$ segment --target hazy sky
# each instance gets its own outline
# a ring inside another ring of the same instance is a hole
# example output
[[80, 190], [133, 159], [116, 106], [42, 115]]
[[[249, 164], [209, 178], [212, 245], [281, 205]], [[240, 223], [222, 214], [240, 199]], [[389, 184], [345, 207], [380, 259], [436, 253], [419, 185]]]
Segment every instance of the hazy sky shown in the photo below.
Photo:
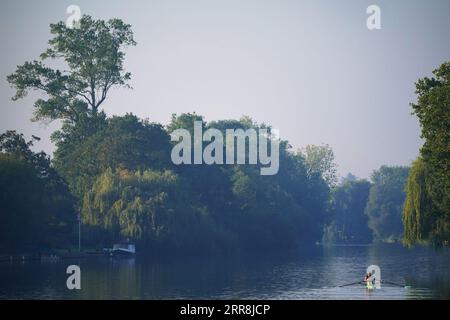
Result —
[[[126, 69], [133, 74], [131, 83], [133, 90], [120, 89], [113, 91], [103, 106], [109, 115], [129, 112], [167, 125], [172, 113], [196, 111], [208, 120], [238, 118], [243, 114], [251, 116], [255, 121], [268, 123], [279, 129], [281, 137], [288, 140], [296, 148], [311, 144], [329, 143], [334, 150], [341, 175], [351, 172], [360, 177], [368, 177], [373, 170], [384, 164], [407, 165], [417, 156], [421, 143], [418, 124], [408, 104], [415, 100], [414, 83], [419, 77], [429, 76], [432, 70], [450, 58], [450, 0], [420, 1], [336, 1], [238, 0], [216, 1], [109, 1], [0, 1], [0, 113], [0, 132], [14, 128], [29, 137], [34, 134], [43, 138], [35, 147], [52, 153], [53, 147], [49, 139], [49, 134], [60, 126], [57, 122], [47, 125], [30, 122], [33, 101], [38, 97], [33, 94], [18, 102], [9, 100], [14, 93], [6, 81], [6, 76], [14, 71], [16, 66], [28, 60], [36, 59], [45, 48], [50, 35], [49, 23], [67, 19], [66, 8], [71, 4], [78, 5], [83, 13], [104, 19], [117, 17], [132, 25], [138, 45], [127, 51]], [[381, 30], [368, 30], [366, 26], [366, 9], [371, 3], [381, 7]]]

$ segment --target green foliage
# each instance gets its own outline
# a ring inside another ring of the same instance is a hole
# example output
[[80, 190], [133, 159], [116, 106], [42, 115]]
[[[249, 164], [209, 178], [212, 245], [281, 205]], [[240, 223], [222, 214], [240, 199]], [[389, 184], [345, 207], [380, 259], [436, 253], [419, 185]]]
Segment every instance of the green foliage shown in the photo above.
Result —
[[408, 181], [406, 187], [406, 198], [403, 213], [403, 222], [405, 229], [403, 241], [407, 246], [411, 246], [413, 243], [423, 241], [430, 230], [430, 226], [425, 225], [427, 224], [433, 211], [432, 202], [426, 189], [428, 177], [429, 173], [424, 162], [420, 157], [413, 162], [408, 178]]
[[302, 213], [300, 209], [295, 203], [291, 195], [278, 184], [276, 180], [261, 176], [256, 168], [241, 166], [236, 166], [231, 178], [233, 199], [236, 206], [236, 215], [237, 223], [234, 227], [240, 238], [243, 247], [254, 250], [281, 248], [290, 248], [295, 246], [300, 235], [298, 232], [300, 226], [295, 223], [296, 216]]
[[433, 71], [434, 77], [419, 79], [416, 85], [417, 103], [412, 103], [413, 113], [418, 117], [421, 127], [421, 135], [425, 142], [421, 149], [421, 156], [423, 160], [416, 160], [415, 169], [408, 185], [408, 200], [405, 206], [404, 221], [407, 232], [404, 239], [406, 244], [411, 245], [417, 242], [424, 242], [429, 241], [438, 246], [447, 244], [450, 239], [450, 62], [445, 62], [438, 69]]
[[108, 236], [113, 241], [119, 241], [125, 237], [140, 242], [155, 242], [162, 241], [169, 236], [173, 226], [177, 221], [176, 214], [181, 212], [180, 207], [175, 207], [180, 203], [176, 194], [179, 184], [178, 178], [173, 172], [167, 171], [163, 172], [149, 171], [130, 171], [126, 169], [108, 169], [97, 178], [90, 191], [84, 195], [82, 211], [84, 223], [90, 226], [97, 226], [101, 229], [109, 231]]
[[145, 168], [158, 169], [168, 168], [170, 164], [170, 145], [169, 136], [161, 125], [140, 120], [134, 115], [128, 114], [122, 117], [113, 117], [99, 123], [97, 131], [89, 136], [79, 139], [78, 132], [85, 127], [70, 126], [63, 140], [57, 143], [58, 149], [55, 153], [54, 163], [58, 171], [68, 182], [73, 193], [81, 199], [86, 191], [90, 189], [95, 178], [109, 168], [124, 168], [132, 170]]
[[[320, 239], [324, 214], [329, 194], [329, 188], [319, 172], [308, 172], [303, 156], [299, 153], [295, 154], [287, 150], [289, 144], [285, 141], [280, 141], [280, 170], [276, 176], [260, 176], [259, 165], [225, 165], [203, 166], [179, 166], [174, 169], [188, 181], [191, 188], [198, 200], [217, 222], [233, 234], [233, 238], [237, 238], [242, 247], [254, 250], [269, 248], [291, 247], [301, 243], [307, 244]], [[249, 117], [243, 117], [239, 120], [222, 120], [206, 123], [203, 118], [195, 114], [183, 114], [178, 117], [174, 115], [168, 130], [179, 128], [192, 128], [195, 120], [203, 120], [205, 129], [214, 128], [225, 134], [226, 129], [252, 129], [266, 128], [270, 131], [270, 126], [256, 123]]]
[[[93, 19], [86, 15], [81, 18], [78, 28], [68, 28], [64, 22], [49, 25], [53, 38], [49, 40], [49, 48], [40, 57], [41, 61], [26, 62], [17, 68], [16, 72], [8, 76], [7, 81], [17, 90], [13, 100], [23, 98], [31, 90], [37, 90], [44, 94], [45, 98], [38, 99], [34, 105], [34, 120], [50, 120], [61, 119], [71, 123], [77, 123], [85, 116], [96, 117], [100, 106], [105, 100], [110, 89], [116, 86], [125, 86], [132, 75], [123, 71], [124, 47], [136, 45], [130, 26], [117, 19], [113, 19], [106, 21]], [[45, 65], [43, 61], [48, 58], [58, 60], [62, 59], [62, 63], [68, 66], [68, 70], [54, 69]]]
[[413, 162], [406, 187], [406, 198], [403, 213], [403, 222], [405, 230], [403, 241], [406, 246], [411, 246], [417, 243], [423, 243], [430, 242], [435, 246], [441, 246], [444, 242], [450, 231], [450, 221], [441, 215], [439, 210], [431, 199], [431, 173], [423, 159], [420, 157]]
[[[68, 168], [81, 168], [80, 172], [92, 162], [94, 171], [86, 171], [86, 177], [91, 180], [82, 189], [82, 202], [83, 222], [88, 228], [86, 236], [91, 243], [109, 243], [126, 239], [130, 239], [151, 250], [158, 248], [170, 248], [174, 250], [216, 252], [226, 250], [275, 250], [292, 248], [299, 244], [308, 244], [320, 239], [324, 214], [329, 194], [329, 187], [320, 174], [308, 172], [302, 155], [288, 152], [286, 142], [281, 142], [280, 169], [279, 174], [274, 176], [261, 176], [258, 165], [226, 165], [202, 166], [188, 165], [172, 166], [170, 159], [156, 156], [170, 154], [167, 132], [162, 133], [146, 122], [142, 122], [133, 116], [109, 118], [105, 127], [87, 139], [76, 153], [88, 156], [89, 162], [77, 155], [64, 161]], [[214, 127], [220, 130], [258, 128], [266, 125], [258, 125], [247, 117], [240, 120], [230, 120], [204, 123], [205, 128]], [[179, 128], [192, 128], [193, 122], [203, 117], [193, 114], [182, 114], [173, 118], [168, 130]], [[78, 178], [80, 173], [74, 173], [73, 177]]]
[[12, 252], [20, 250], [32, 250], [45, 247], [56, 247], [68, 244], [72, 239], [72, 226], [75, 216], [74, 207], [74, 200], [63, 181], [50, 166], [49, 158], [43, 152], [33, 153], [30, 149], [32, 142], [26, 142], [22, 135], [9, 130], [0, 136], [0, 243], [0, 252]]
[[233, 242], [232, 233], [226, 232], [211, 219], [206, 211], [197, 205], [185, 181], [171, 170], [161, 171], [148, 170], [140, 171], [133, 171], [125, 169], [107, 170], [95, 180], [91, 190], [86, 193], [83, 200], [82, 212], [83, 222], [88, 228], [86, 232], [87, 240], [93, 243], [105, 243], [109, 244], [126, 239], [137, 243], [143, 248], [173, 252], [180, 251], [185, 252], [219, 252], [226, 249], [225, 244], [229, 246]]
[[306, 165], [310, 174], [318, 173], [323, 177], [330, 187], [334, 187], [337, 182], [337, 167], [334, 161], [335, 157], [333, 151], [329, 145], [323, 145], [319, 146], [313, 145], [307, 145], [304, 149], [300, 151], [304, 157]]
[[370, 243], [372, 240], [372, 233], [368, 226], [368, 218], [364, 213], [365, 208], [369, 197], [369, 191], [371, 186], [370, 182], [363, 180], [347, 180], [333, 190], [330, 212], [331, 214], [331, 221], [324, 227], [324, 243], [357, 243], [355, 244]]
[[181, 115], [177, 116], [176, 114], [172, 114], [171, 122], [170, 123], [167, 127], [167, 131], [170, 133], [177, 129], [184, 129], [189, 131], [192, 137], [193, 137], [194, 133], [194, 122], [197, 121], [202, 121], [204, 125], [205, 123], [203, 116], [199, 115], [198, 115], [194, 112], [195, 113], [182, 113]]
[[430, 79], [426, 78], [420, 79], [416, 84], [416, 93], [418, 96], [417, 104], [411, 104], [413, 109], [414, 114], [418, 117], [422, 131], [422, 136], [425, 140], [424, 144], [421, 150], [421, 154], [430, 169], [430, 177], [431, 181], [430, 190], [430, 194], [434, 202], [443, 213], [449, 214], [450, 206], [450, 99], [450, 61], [441, 65], [439, 69], [433, 71], [434, 77]]
[[369, 198], [365, 212], [369, 218], [369, 227], [374, 232], [375, 240], [382, 241], [397, 241], [401, 238], [403, 233], [402, 216], [403, 205], [405, 198], [405, 188], [407, 180], [409, 168], [407, 167], [395, 166], [391, 167], [387, 166], [383, 166], [378, 170], [374, 171], [371, 178], [372, 184], [370, 191]]
[[[127, 151], [131, 152], [135, 146], [127, 145], [129, 137], [119, 137], [122, 132], [120, 125], [116, 125], [114, 119], [107, 121], [105, 113], [99, 109], [107, 97], [110, 89], [114, 87], [126, 86], [131, 74], [124, 71], [123, 66], [126, 46], [135, 46], [131, 26], [118, 19], [105, 20], [96, 20], [86, 15], [81, 18], [76, 28], [70, 28], [63, 22], [50, 25], [52, 37], [49, 41], [47, 50], [41, 54], [39, 61], [26, 62], [17, 68], [16, 72], [7, 77], [8, 82], [17, 90], [13, 100], [23, 98], [31, 90], [36, 90], [44, 94], [44, 98], [38, 99], [34, 105], [34, 120], [62, 120], [63, 128], [52, 135], [52, 140], [56, 143], [55, 166], [60, 174], [68, 181], [72, 192], [81, 199], [83, 194], [90, 186], [94, 177], [108, 167], [114, 167], [127, 161], [123, 156], [119, 159], [108, 153], [128, 146]], [[64, 71], [44, 65], [44, 61], [49, 59], [56, 60], [59, 65], [64, 65]], [[148, 143], [141, 143], [142, 148], [135, 151], [140, 153], [139, 162], [146, 152], [141, 149], [148, 147]], [[130, 130], [130, 134], [138, 134], [141, 140], [148, 132], [138, 132]], [[148, 156], [150, 161], [157, 161], [161, 155]], [[133, 125], [137, 126], [138, 120], [134, 119]], [[98, 150], [95, 143], [100, 143]]]

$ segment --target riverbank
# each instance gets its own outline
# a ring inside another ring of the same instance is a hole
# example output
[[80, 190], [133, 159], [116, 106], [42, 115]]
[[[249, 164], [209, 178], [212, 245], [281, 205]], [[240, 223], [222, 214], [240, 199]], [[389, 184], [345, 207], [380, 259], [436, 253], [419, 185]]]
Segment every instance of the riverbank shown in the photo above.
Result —
[[80, 251], [82, 252], [74, 251], [57, 251], [50, 253], [38, 253], [6, 254], [0, 254], [0, 262], [8, 262], [31, 261], [52, 261], [70, 259], [77, 259], [91, 257], [99, 257], [108, 256], [109, 253], [101, 251]]

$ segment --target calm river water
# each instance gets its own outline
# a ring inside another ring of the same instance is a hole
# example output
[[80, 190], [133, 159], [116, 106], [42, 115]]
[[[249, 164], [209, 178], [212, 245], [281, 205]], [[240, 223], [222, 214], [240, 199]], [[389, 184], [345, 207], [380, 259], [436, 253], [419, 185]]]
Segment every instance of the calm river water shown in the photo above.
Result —
[[[316, 247], [309, 250], [291, 254], [241, 256], [232, 258], [208, 257], [191, 257], [163, 258], [147, 257], [139, 255], [131, 259], [103, 258], [93, 258], [78, 260], [62, 260], [51, 262], [0, 262], [0, 299], [428, 299], [433, 298], [450, 299], [450, 250], [438, 252], [423, 248], [409, 250], [397, 245], [386, 245]], [[392, 283], [382, 285], [381, 289], [368, 291], [361, 285], [339, 286], [361, 280], [368, 266], [374, 264], [380, 266], [382, 280]], [[68, 290], [66, 286], [66, 267], [75, 263], [81, 267], [81, 290]]]

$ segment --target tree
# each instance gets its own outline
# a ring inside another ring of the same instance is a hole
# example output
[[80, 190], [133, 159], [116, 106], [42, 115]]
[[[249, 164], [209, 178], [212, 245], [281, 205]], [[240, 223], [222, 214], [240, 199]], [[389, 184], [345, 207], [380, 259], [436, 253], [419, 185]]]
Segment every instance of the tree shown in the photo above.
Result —
[[[89, 138], [107, 126], [106, 114], [100, 108], [106, 99], [111, 88], [124, 86], [129, 87], [128, 82], [131, 76], [130, 72], [125, 72], [123, 65], [126, 47], [136, 45], [130, 25], [126, 24], [119, 19], [103, 20], [94, 20], [91, 16], [84, 15], [76, 28], [69, 28], [63, 21], [50, 25], [52, 37], [49, 41], [49, 48], [41, 54], [39, 61], [26, 62], [17, 68], [15, 72], [7, 77], [8, 82], [17, 90], [12, 100], [23, 98], [31, 89], [39, 92], [44, 95], [34, 103], [34, 121], [42, 121], [63, 120], [62, 129], [52, 133], [52, 141], [56, 143], [57, 148], [55, 152], [55, 166], [60, 174], [67, 180], [73, 193], [80, 198], [89, 180], [94, 178], [93, 174], [99, 174], [98, 168], [95, 157], [87, 153], [78, 153], [90, 147], [84, 145]], [[53, 69], [43, 63], [50, 59], [62, 65], [68, 70]], [[80, 164], [86, 165], [82, 170]]]
[[67, 180], [72, 191], [79, 199], [83, 198], [85, 192], [89, 190], [97, 176], [109, 168], [113, 169], [122, 168], [131, 170], [146, 169], [162, 170], [170, 167], [170, 145], [169, 136], [161, 125], [140, 119], [130, 113], [121, 117], [115, 116], [106, 120], [95, 133], [86, 138], [83, 143], [68, 144], [66, 148], [59, 147], [55, 154], [54, 165], [63, 177]]
[[[240, 248], [251, 250], [260, 250], [292, 247], [300, 243], [305, 244], [320, 240], [324, 213], [329, 193], [329, 188], [319, 172], [308, 172], [303, 156], [288, 151], [288, 141], [280, 141], [280, 169], [277, 175], [271, 176], [261, 176], [259, 172], [259, 165], [247, 165], [177, 166], [173, 169], [188, 182], [193, 195], [192, 201], [197, 202], [217, 224], [223, 227], [234, 241], [238, 241]], [[250, 117], [243, 117], [239, 120], [220, 120], [207, 123], [199, 114], [183, 114], [178, 116], [174, 115], [171, 123], [168, 127], [169, 132], [182, 127], [192, 132], [194, 121], [202, 120], [204, 129], [213, 128], [220, 130], [224, 136], [227, 129], [257, 129], [264, 128], [270, 131], [270, 126], [256, 123]]]
[[197, 115], [194, 111], [194, 113], [182, 113], [181, 115], [173, 114], [172, 115], [170, 124], [167, 127], [167, 131], [170, 133], [177, 129], [184, 129], [189, 131], [192, 138], [194, 135], [194, 125], [195, 121], [202, 121], [204, 127], [206, 123], [201, 115]]
[[364, 180], [347, 180], [333, 190], [331, 205], [331, 223], [325, 226], [324, 238], [324, 242], [335, 243], [368, 243], [372, 241], [372, 232], [368, 227], [368, 218], [364, 212], [369, 196], [369, 191], [371, 186], [369, 181]]
[[405, 206], [404, 219], [405, 227], [408, 232], [405, 236], [405, 243], [411, 245], [417, 242], [424, 242], [429, 241], [438, 246], [447, 244], [450, 239], [450, 117], [450, 62], [446, 62], [433, 72], [434, 77], [419, 79], [416, 85], [417, 103], [411, 103], [413, 113], [418, 117], [421, 127], [421, 136], [425, 141], [420, 151], [421, 159], [416, 161], [408, 187], [408, 200]]
[[[13, 100], [23, 98], [31, 90], [36, 90], [44, 93], [45, 97], [37, 100], [34, 105], [34, 120], [50, 120], [61, 119], [70, 123], [76, 123], [87, 117], [96, 117], [111, 88], [117, 86], [126, 86], [131, 74], [123, 70], [124, 52], [124, 47], [136, 45], [130, 25], [124, 23], [119, 19], [112, 19], [107, 21], [96, 20], [86, 15], [80, 19], [78, 28], [68, 28], [64, 22], [49, 25], [53, 38], [49, 40], [49, 48], [41, 54], [39, 61], [26, 62], [17, 68], [16, 72], [7, 77], [8, 82], [17, 90]], [[64, 64], [68, 66], [68, 70], [54, 69], [45, 65], [44, 61], [49, 58], [58, 60], [62, 59]]]
[[353, 181], [357, 181], [358, 179], [357, 177], [350, 172], [345, 176], [346, 177], [341, 178], [341, 183], [343, 184], [348, 181], [353, 182]]
[[426, 77], [419, 80], [416, 84], [416, 93], [418, 97], [417, 103], [412, 103], [413, 113], [418, 117], [421, 127], [421, 137], [425, 139], [424, 144], [421, 149], [421, 154], [428, 167], [431, 169], [430, 176], [432, 183], [430, 187], [431, 197], [440, 210], [449, 214], [450, 210], [450, 107], [450, 61], [441, 65], [439, 69], [433, 71], [434, 77], [430, 79]]
[[0, 136], [0, 243], [0, 251], [7, 252], [23, 250], [40, 250], [46, 247], [55, 247], [68, 244], [71, 239], [73, 223], [75, 219], [74, 204], [74, 199], [70, 194], [66, 185], [51, 166], [48, 156], [44, 152], [34, 153], [29, 149], [33, 145], [32, 141], [25, 141], [24, 136], [13, 131], [8, 131]]
[[403, 241], [406, 246], [411, 246], [415, 243], [422, 243], [431, 238], [430, 234], [438, 223], [436, 220], [437, 214], [436, 216], [437, 211], [430, 197], [428, 187], [430, 184], [430, 173], [424, 161], [419, 156], [413, 163], [408, 177], [408, 181], [406, 187], [406, 198], [403, 213], [403, 222], [405, 231]]
[[337, 166], [334, 161], [335, 157], [333, 151], [329, 145], [322, 145], [318, 146], [314, 145], [308, 145], [303, 149], [299, 151], [303, 156], [310, 175], [316, 173], [320, 174], [330, 187], [334, 187], [337, 182]]
[[181, 178], [173, 172], [168, 170], [164, 171], [144, 170], [133, 171], [125, 169], [107, 170], [97, 178], [90, 191], [85, 194], [82, 208], [83, 220], [91, 232], [88, 231], [88, 238], [95, 243], [110, 243], [127, 239], [136, 242], [143, 248], [160, 249], [171, 252], [181, 250], [186, 252], [216, 249], [216, 245], [223, 235], [216, 227], [213, 221], [199, 209], [193, 206], [194, 202], [190, 201], [190, 195], [189, 188]]
[[375, 170], [371, 176], [372, 184], [365, 212], [369, 219], [369, 226], [372, 230], [377, 241], [396, 241], [401, 239], [403, 233], [402, 216], [403, 205], [405, 198], [405, 188], [407, 180], [409, 168], [400, 166], [382, 166], [379, 170]]

